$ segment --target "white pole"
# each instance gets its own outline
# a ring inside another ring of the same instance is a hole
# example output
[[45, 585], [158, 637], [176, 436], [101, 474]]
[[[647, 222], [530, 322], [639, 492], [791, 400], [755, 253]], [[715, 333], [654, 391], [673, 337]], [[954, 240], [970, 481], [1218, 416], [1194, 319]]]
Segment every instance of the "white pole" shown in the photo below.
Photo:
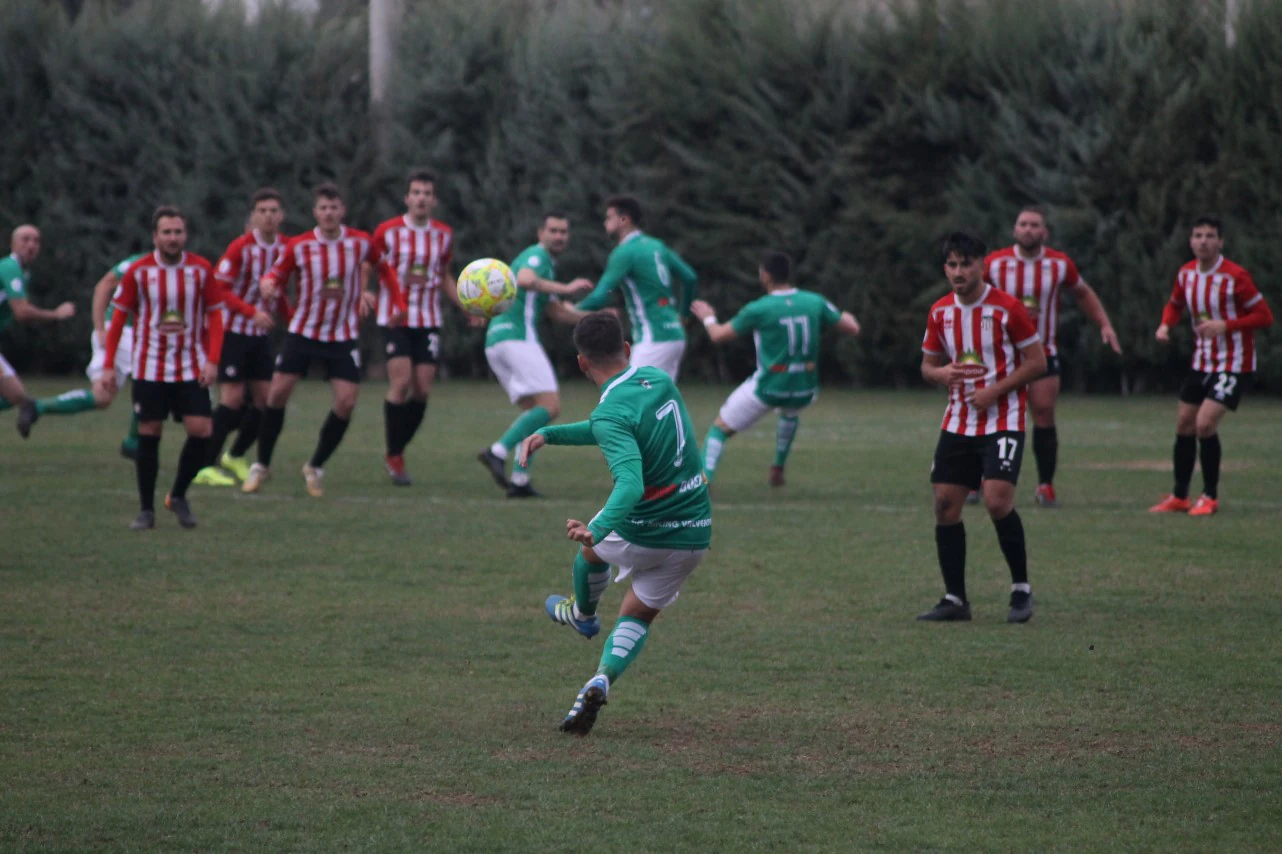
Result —
[[1241, 0], [1226, 0], [1225, 5], [1225, 34], [1226, 46], [1231, 49], [1235, 46], [1237, 35], [1237, 22], [1240, 10]]
[[394, 66], [395, 34], [402, 11], [400, 0], [370, 0], [369, 7], [370, 39], [369, 43], [370, 61], [369, 67], [371, 116], [374, 126], [374, 135], [379, 158], [385, 160], [390, 154], [390, 137], [386, 105], [386, 101]]

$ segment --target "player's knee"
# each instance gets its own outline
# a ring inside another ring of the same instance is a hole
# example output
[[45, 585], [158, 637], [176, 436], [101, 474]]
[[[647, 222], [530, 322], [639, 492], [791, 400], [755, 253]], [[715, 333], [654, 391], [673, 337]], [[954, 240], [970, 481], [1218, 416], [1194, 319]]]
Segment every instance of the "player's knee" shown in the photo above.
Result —
[[1035, 426], [1044, 428], [1055, 427], [1055, 409], [1053, 405], [1032, 406], [1032, 416]]
[[1196, 435], [1200, 438], [1208, 438], [1216, 434], [1218, 427], [1218, 422], [1214, 419], [1199, 416], [1196, 420], [1195, 425]]
[[241, 407], [244, 401], [244, 390], [243, 385], [237, 384], [233, 385], [221, 386], [219, 392], [220, 404], [231, 409], [237, 409]]
[[961, 504], [948, 495], [936, 494], [934, 498], [934, 512], [936, 524], [945, 525], [954, 523], [960, 518], [961, 510]]
[[336, 395], [333, 402], [333, 411], [341, 418], [349, 420], [354, 410], [357, 402], [357, 394], [344, 392]]

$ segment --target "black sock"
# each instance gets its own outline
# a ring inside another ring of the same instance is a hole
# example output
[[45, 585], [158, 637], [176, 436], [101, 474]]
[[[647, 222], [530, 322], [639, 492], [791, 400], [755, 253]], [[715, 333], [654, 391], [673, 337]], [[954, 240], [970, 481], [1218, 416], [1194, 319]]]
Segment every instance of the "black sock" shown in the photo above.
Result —
[[1025, 537], [1021, 517], [1013, 508], [1010, 513], [1002, 519], [993, 521], [1001, 550], [1008, 564], [1013, 584], [1028, 584]]
[[240, 408], [234, 409], [220, 404], [213, 414], [213, 428], [209, 443], [209, 457], [207, 465], [216, 466], [221, 455], [227, 436], [234, 430], [241, 421], [244, 410]]
[[1204, 485], [1203, 493], [1211, 499], [1217, 499], [1218, 485], [1222, 454], [1221, 444], [1217, 434], [1200, 439], [1201, 462]]
[[331, 410], [321, 429], [317, 446], [309, 464], [316, 468], [321, 468], [340, 443], [351, 421], [342, 419]]
[[1057, 430], [1054, 426], [1045, 428], [1035, 426], [1033, 432], [1033, 447], [1039, 479], [1039, 484], [1052, 484], [1057, 464], [1057, 453], [1058, 449]]
[[398, 456], [402, 454], [408, 439], [407, 425], [409, 417], [409, 403], [395, 403], [384, 399], [384, 415], [386, 447], [388, 456]]
[[160, 441], [160, 436], [139, 435], [138, 441], [137, 455], [135, 461], [137, 484], [141, 509], [145, 511], [154, 511], [154, 498], [155, 488], [158, 472], [158, 452]]
[[408, 444], [416, 434], [424, 419], [428, 404], [428, 399], [419, 400], [412, 398], [406, 404], [408, 411], [404, 444]]
[[180, 454], [177, 473], [170, 495], [175, 498], [185, 498], [187, 488], [201, 468], [205, 466], [208, 458], [209, 437], [188, 436]]
[[285, 412], [284, 408], [277, 408], [269, 406], [263, 410], [259, 431], [258, 444], [258, 462], [265, 466], [270, 467], [275, 446], [283, 427]]
[[1195, 436], [1178, 435], [1174, 447], [1174, 476], [1175, 480], [1173, 493], [1176, 497], [1184, 499], [1188, 497], [1189, 485], [1196, 462], [1197, 456], [1197, 441]]
[[964, 523], [959, 522], [952, 525], [937, 525], [935, 531], [938, 558], [947, 593], [959, 598], [963, 603], [967, 601], [965, 586], [966, 545]]
[[254, 443], [258, 437], [262, 416], [262, 410], [255, 406], [249, 405], [242, 410], [243, 416], [240, 422], [238, 434], [232, 446], [230, 453], [233, 457], [243, 457]]

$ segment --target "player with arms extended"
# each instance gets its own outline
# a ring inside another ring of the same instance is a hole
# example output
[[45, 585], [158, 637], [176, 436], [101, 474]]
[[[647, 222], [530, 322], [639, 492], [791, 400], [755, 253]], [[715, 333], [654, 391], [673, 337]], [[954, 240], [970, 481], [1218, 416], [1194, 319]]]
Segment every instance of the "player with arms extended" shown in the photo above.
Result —
[[323, 497], [323, 466], [342, 441], [358, 399], [360, 378], [359, 318], [370, 313], [378, 299], [366, 286], [377, 266], [379, 282], [389, 290], [395, 309], [390, 324], [401, 323], [407, 308], [397, 275], [384, 261], [381, 247], [366, 233], [343, 225], [346, 210], [338, 187], [326, 182], [313, 189], [315, 228], [290, 240], [274, 266], [261, 280], [259, 290], [267, 301], [273, 300], [295, 272], [298, 276], [298, 296], [286, 343], [277, 359], [260, 428], [257, 458], [242, 486], [242, 492], [256, 493], [270, 476], [271, 459], [284, 422], [285, 407], [298, 381], [305, 375], [312, 360], [325, 362], [332, 393], [332, 409], [323, 425], [313, 455], [302, 471], [309, 496]]
[[[607, 199], [604, 226], [608, 236], [617, 243], [595, 288], [577, 307], [582, 312], [592, 312], [606, 307], [614, 290], [623, 285], [625, 306], [630, 320], [632, 343], [632, 365], [658, 367], [676, 380], [686, 343], [683, 321], [697, 293], [697, 277], [694, 270], [676, 253], [659, 240], [640, 231], [643, 213], [639, 200], [631, 196], [617, 195]], [[682, 282], [679, 307], [672, 291], [673, 275]]]
[[[1174, 451], [1174, 491], [1149, 511], [1157, 513], [1187, 512], [1190, 516], [1210, 516], [1218, 511], [1218, 484], [1222, 453], [1217, 427], [1226, 413], [1238, 409], [1245, 381], [1258, 367], [1253, 331], [1266, 328], [1274, 322], [1272, 313], [1247, 270], [1223, 256], [1223, 223], [1214, 216], [1200, 216], [1193, 224], [1189, 244], [1196, 258], [1181, 267], [1156, 334], [1158, 342], [1169, 343], [1171, 329], [1188, 309], [1196, 338], [1191, 368], [1179, 393]], [[1188, 491], [1200, 444], [1204, 490], [1195, 504], [1189, 504]]]
[[509, 484], [505, 471], [506, 460], [515, 448], [532, 433], [555, 420], [560, 414], [559, 388], [555, 371], [539, 339], [539, 323], [545, 316], [556, 322], [573, 323], [583, 316], [559, 298], [574, 296], [592, 288], [592, 282], [581, 278], [567, 284], [555, 281], [557, 257], [567, 248], [570, 232], [569, 220], [562, 211], [546, 212], [537, 231], [538, 241], [521, 252], [511, 263], [518, 287], [517, 296], [508, 310], [492, 319], [486, 331], [485, 350], [488, 363], [511, 400], [522, 412], [502, 436], [477, 456], [497, 483], [512, 498], [538, 497], [538, 493], [531, 487], [528, 469], [516, 462]]
[[758, 370], [735, 390], [724, 404], [705, 440], [703, 454], [704, 470], [712, 482], [724, 444], [730, 437], [752, 426], [772, 408], [780, 411], [776, 432], [776, 456], [768, 477], [772, 487], [785, 485], [784, 467], [799, 425], [799, 414], [818, 395], [820, 335], [831, 326], [844, 335], [858, 336], [861, 327], [851, 313], [841, 311], [818, 293], [796, 289], [792, 284], [792, 261], [786, 254], [772, 250], [763, 253], [757, 276], [768, 294], [746, 305], [728, 323], [718, 323], [713, 307], [699, 299], [692, 304], [692, 312], [706, 325], [711, 340], [718, 345], [751, 332], [756, 345]]
[[618, 319], [603, 311], [581, 319], [573, 332], [580, 368], [602, 391], [599, 403], [586, 422], [542, 428], [523, 442], [520, 452], [523, 459], [546, 444], [599, 446], [614, 478], [614, 488], [605, 505], [589, 523], [568, 519], [567, 536], [582, 546], [573, 565], [573, 597], [550, 596], [544, 605], [551, 618], [590, 639], [601, 630], [597, 607], [610, 578], [610, 566], [618, 567], [617, 582], [631, 577], [633, 583], [623, 599], [615, 626], [605, 643], [597, 673], [587, 682], [559, 727], [566, 733], [588, 735], [614, 682], [639, 655], [657, 615], [677, 598], [680, 588], [708, 551], [712, 531], [711, 505], [691, 422], [680, 393], [665, 372], [652, 367], [629, 366], [629, 352]]
[[1013, 505], [1024, 445], [1026, 385], [1046, 371], [1045, 355], [1036, 328], [1020, 300], [984, 282], [984, 243], [967, 233], [955, 232], [944, 237], [941, 255], [952, 292], [931, 306], [923, 346], [922, 374], [927, 382], [948, 387], [949, 397], [931, 470], [934, 498], [936, 546], [946, 594], [933, 609], [918, 616], [919, 621], [969, 621], [972, 615], [965, 589], [966, 538], [961, 514], [968, 492], [980, 489], [1012, 577], [1008, 623], [1028, 622], [1033, 612], [1023, 525]]
[[1077, 267], [1069, 256], [1045, 245], [1050, 234], [1044, 210], [1037, 206], [1026, 206], [1019, 211], [1013, 231], [1015, 242], [1012, 246], [995, 251], [984, 260], [985, 276], [988, 282], [1020, 300], [1029, 312], [1042, 339], [1047, 361], [1047, 372], [1028, 386], [1028, 401], [1033, 421], [1032, 445], [1038, 472], [1038, 484], [1034, 500], [1041, 507], [1054, 507], [1058, 504], [1053, 484], [1058, 452], [1055, 406], [1061, 389], [1061, 368], [1057, 344], [1060, 293], [1065, 289], [1072, 293], [1082, 311], [1099, 327], [1101, 340], [1120, 356], [1121, 347], [1108, 315], [1094, 290], [1080, 277]]

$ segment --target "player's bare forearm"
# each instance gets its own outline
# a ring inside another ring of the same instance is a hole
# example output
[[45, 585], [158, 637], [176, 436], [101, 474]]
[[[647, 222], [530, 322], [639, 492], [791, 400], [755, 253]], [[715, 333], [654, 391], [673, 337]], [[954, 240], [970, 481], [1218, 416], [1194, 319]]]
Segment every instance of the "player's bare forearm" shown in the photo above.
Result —
[[997, 383], [992, 387], [999, 396], [1007, 394], [1020, 388], [1043, 376], [1046, 372], [1047, 364], [1044, 347], [1040, 343], [1036, 343], [1020, 350], [1023, 360], [1019, 367], [1007, 377]]
[[14, 318], [23, 323], [40, 322], [54, 322], [70, 318], [75, 313], [74, 304], [65, 301], [54, 309], [45, 309], [32, 305], [29, 300], [10, 300], [9, 302]]
[[933, 354], [923, 354], [921, 366], [921, 373], [924, 380], [929, 384], [946, 386], [951, 384], [952, 380], [945, 369], [947, 363], [945, 357]]
[[1098, 327], [1102, 329], [1111, 327], [1111, 321], [1103, 305], [1096, 292], [1083, 280], [1073, 292], [1083, 313]]
[[570, 305], [562, 302], [552, 302], [548, 304], [546, 311], [548, 318], [555, 322], [569, 325], [577, 323], [578, 321], [587, 316], [587, 312], [581, 312]]
[[861, 326], [852, 312], [842, 312], [841, 317], [835, 327], [838, 333], [852, 337], [857, 336], [861, 333]]
[[105, 324], [106, 310], [112, 295], [118, 283], [118, 278], [114, 271], [109, 271], [100, 278], [95, 286], [92, 299], [91, 309], [94, 331], [99, 335], [100, 341], [105, 332]]

